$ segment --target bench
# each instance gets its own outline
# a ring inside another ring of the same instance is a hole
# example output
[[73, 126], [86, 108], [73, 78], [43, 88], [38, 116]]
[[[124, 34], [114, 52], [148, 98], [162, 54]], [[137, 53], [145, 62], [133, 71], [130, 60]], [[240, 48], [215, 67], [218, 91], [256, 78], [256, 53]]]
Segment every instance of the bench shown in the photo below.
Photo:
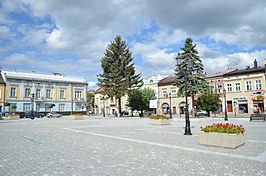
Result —
[[250, 121], [255, 120], [261, 120], [265, 121], [266, 115], [266, 114], [262, 114], [258, 113], [259, 114], [251, 114], [250, 119]]

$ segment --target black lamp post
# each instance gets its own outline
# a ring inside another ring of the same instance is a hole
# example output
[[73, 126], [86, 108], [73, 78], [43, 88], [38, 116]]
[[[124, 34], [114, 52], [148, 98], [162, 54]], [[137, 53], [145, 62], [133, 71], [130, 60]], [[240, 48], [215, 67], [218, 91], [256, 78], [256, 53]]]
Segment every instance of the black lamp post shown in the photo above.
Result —
[[[188, 106], [188, 81], [189, 77], [188, 77], [192, 72], [192, 65], [191, 58], [189, 58], [186, 64], [185, 70], [182, 76], [184, 77], [185, 81], [185, 98], [186, 102], [185, 113], [185, 131], [184, 135], [192, 135], [190, 125], [189, 115]], [[181, 61], [180, 55], [176, 58], [177, 62], [177, 65], [179, 65]]]
[[32, 107], [31, 108], [31, 115], [32, 117], [30, 118], [34, 119], [34, 99], [35, 95], [36, 94], [32, 93], [31, 102]]
[[225, 116], [224, 120], [227, 121], [228, 121], [227, 109], [226, 96], [226, 90], [224, 88], [224, 98], [225, 104], [224, 102], [225, 106]]
[[171, 119], [172, 117], [172, 113], [171, 100], [171, 93], [169, 91], [169, 98], [170, 104], [169, 113]]
[[187, 83], [188, 85], [187, 80], [187, 74], [184, 75], [186, 75], [185, 88], [185, 98], [186, 102], [185, 115], [185, 131], [184, 135], [192, 135], [190, 127], [189, 113], [188, 108], [188, 101], [187, 86], [188, 86]]

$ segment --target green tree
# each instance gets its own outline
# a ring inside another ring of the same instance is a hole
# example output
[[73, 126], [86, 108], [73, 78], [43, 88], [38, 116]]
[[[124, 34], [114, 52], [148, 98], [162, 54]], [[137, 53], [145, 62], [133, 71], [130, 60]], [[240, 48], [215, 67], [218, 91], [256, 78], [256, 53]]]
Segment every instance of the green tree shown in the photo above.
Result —
[[93, 92], [87, 92], [87, 103], [88, 109], [89, 111], [93, 111], [94, 109], [94, 103], [95, 99], [94, 101], [95, 96]]
[[208, 89], [209, 89], [207, 81], [202, 78], [204, 78], [204, 74], [203, 73], [204, 67], [196, 49], [196, 44], [193, 44], [193, 40], [191, 38], [187, 38], [185, 42], [185, 46], [181, 49], [181, 51], [176, 58], [177, 62], [175, 73], [177, 75], [177, 79], [175, 81], [174, 85], [178, 87], [178, 96], [184, 96], [185, 94], [185, 86], [187, 83], [187, 91], [188, 95], [192, 97], [192, 102], [193, 116], [194, 114], [194, 95], [199, 92], [204, 92], [205, 94]]
[[132, 111], [136, 110], [141, 111], [140, 116], [141, 117], [143, 117], [143, 111], [147, 111], [151, 108], [149, 108], [149, 104], [150, 100], [152, 100], [156, 99], [156, 93], [153, 89], [147, 88], [143, 88], [145, 89], [136, 89], [132, 90], [129, 94], [128, 101], [128, 105], [131, 109]]
[[50, 112], [51, 110], [51, 109], [57, 105], [54, 104], [49, 104], [49, 106], [48, 107], [50, 108]]
[[135, 67], [133, 61], [132, 53], [129, 49], [125, 41], [122, 41], [121, 37], [117, 36], [107, 47], [103, 57], [101, 60], [101, 64], [103, 71], [103, 73], [97, 75], [98, 79], [98, 86], [105, 88], [106, 95], [110, 98], [115, 97], [118, 101], [118, 116], [122, 115], [121, 114], [121, 97], [128, 93], [133, 87], [141, 86], [143, 82], [141, 78], [141, 74], [135, 74]]
[[208, 117], [210, 117], [210, 113], [211, 111], [213, 112], [218, 110], [220, 105], [221, 100], [219, 99], [219, 95], [217, 94], [213, 94], [213, 95], [209, 93], [207, 94], [203, 94], [199, 97], [198, 101], [199, 99], [199, 107], [203, 110], [207, 111], [208, 115]]

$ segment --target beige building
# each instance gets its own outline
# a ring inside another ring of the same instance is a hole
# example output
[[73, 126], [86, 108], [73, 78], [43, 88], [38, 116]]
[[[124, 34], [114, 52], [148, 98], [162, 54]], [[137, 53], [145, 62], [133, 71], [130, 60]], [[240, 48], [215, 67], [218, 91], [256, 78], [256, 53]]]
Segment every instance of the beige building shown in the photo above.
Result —
[[[168, 76], [158, 82], [159, 91], [158, 95], [159, 105], [157, 111], [159, 113], [168, 114], [171, 109], [172, 114], [184, 114], [185, 112], [185, 98], [183, 97], [178, 97], [177, 95], [178, 89], [175, 85], [174, 87], [173, 84], [175, 81], [175, 79], [178, 77], [175, 75], [171, 75], [169, 76]], [[188, 102], [189, 112], [191, 112], [192, 108], [192, 101], [191, 97], [188, 97]]]
[[[114, 114], [118, 112], [118, 107], [117, 100], [108, 98], [107, 97], [107, 96], [104, 98], [103, 94], [102, 94], [104, 90], [103, 86], [95, 91], [95, 114], [102, 114], [104, 113], [108, 115], [116, 115]], [[141, 89], [148, 88], [153, 89], [156, 93], [156, 97], [158, 97], [159, 88], [158, 87], [158, 82], [164, 77], [159, 75], [158, 76], [154, 76], [148, 79], [143, 81], [144, 83]], [[129, 107], [127, 107], [128, 100], [128, 96], [126, 95], [122, 97], [121, 102], [122, 111], [131, 112], [131, 111]]]
[[252, 114], [258, 110], [261, 112], [265, 112], [266, 108], [266, 103], [265, 99], [266, 93], [266, 84], [265, 80], [266, 68], [266, 60], [264, 60], [264, 67], [257, 66], [257, 62], [255, 59], [253, 67], [248, 67], [244, 69], [241, 69], [230, 72], [223, 75], [224, 79], [224, 83], [226, 94], [226, 101], [228, 114], [246, 114], [244, 113]]
[[[94, 109], [95, 114], [110, 115], [114, 115], [118, 113], [118, 101], [114, 98], [108, 98], [108, 97], [103, 95], [104, 87], [101, 87], [95, 91], [95, 100], [94, 105], [95, 111]], [[122, 111], [127, 111], [130, 109], [126, 106], [127, 102], [128, 96], [126, 95], [121, 98], [121, 105]]]
[[5, 96], [5, 90], [6, 86], [3, 75], [2, 71], [0, 69], [0, 113], [3, 109], [4, 111]]

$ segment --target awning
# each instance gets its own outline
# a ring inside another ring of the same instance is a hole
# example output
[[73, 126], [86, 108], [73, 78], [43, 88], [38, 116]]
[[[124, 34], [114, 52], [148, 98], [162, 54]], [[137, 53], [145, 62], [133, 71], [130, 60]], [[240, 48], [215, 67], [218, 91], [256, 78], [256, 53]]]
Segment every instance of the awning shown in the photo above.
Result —
[[182, 103], [178, 106], [181, 107], [185, 107], [187, 105], [184, 103]]
[[164, 108], [168, 108], [170, 106], [166, 103], [165, 103], [161, 106]]

